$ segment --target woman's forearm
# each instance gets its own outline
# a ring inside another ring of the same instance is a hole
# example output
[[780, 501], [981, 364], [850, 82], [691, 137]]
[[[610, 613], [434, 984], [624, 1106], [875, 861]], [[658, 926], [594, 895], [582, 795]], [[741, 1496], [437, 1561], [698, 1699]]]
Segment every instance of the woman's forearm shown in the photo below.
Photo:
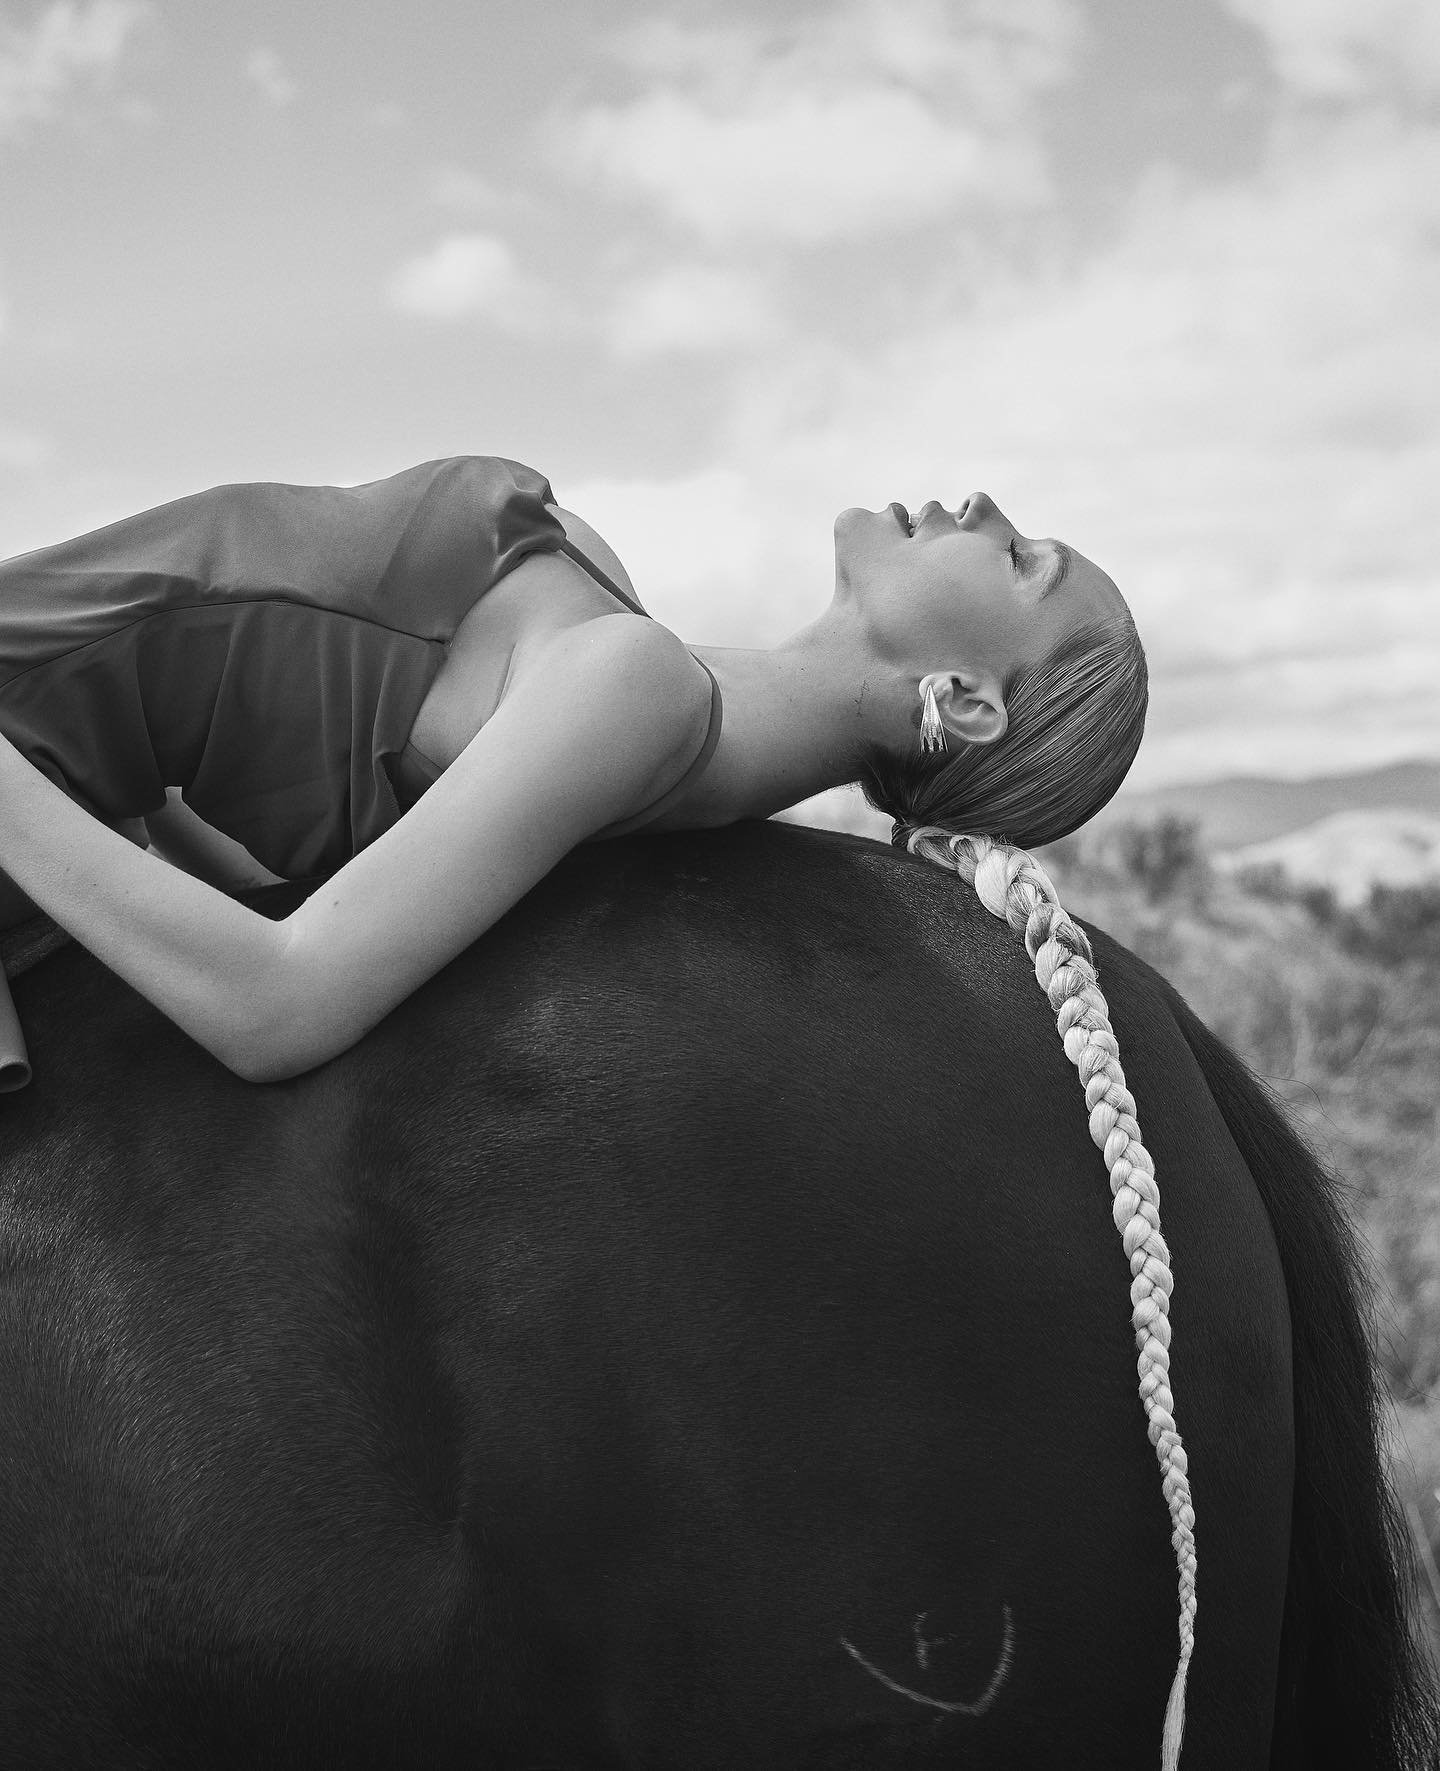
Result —
[[0, 865], [38, 906], [214, 1055], [242, 1075], [260, 1073], [265, 1040], [283, 1011], [285, 937], [279, 926], [142, 850], [73, 803], [4, 739], [0, 737]]

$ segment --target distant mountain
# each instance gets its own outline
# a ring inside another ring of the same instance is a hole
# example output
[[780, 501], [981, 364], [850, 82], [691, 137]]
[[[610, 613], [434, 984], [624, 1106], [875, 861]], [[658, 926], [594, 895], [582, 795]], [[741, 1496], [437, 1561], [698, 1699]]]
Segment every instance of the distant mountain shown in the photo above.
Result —
[[[1245, 860], [1277, 859], [1298, 878], [1336, 882], [1362, 875], [1401, 883], [1411, 864], [1405, 856], [1425, 847], [1424, 819], [1440, 820], [1440, 762], [1415, 760], [1354, 774], [1291, 781], [1272, 777], [1236, 777], [1138, 792], [1122, 791], [1086, 828], [1099, 833], [1121, 821], [1152, 822], [1166, 813], [1198, 822], [1203, 847], [1212, 854], [1243, 852]], [[857, 788], [838, 788], [779, 814], [783, 820], [849, 831], [887, 842], [891, 821], [870, 807]], [[1307, 831], [1342, 814], [1413, 814], [1422, 821], [1412, 829], [1401, 822], [1339, 826], [1316, 835], [1313, 867], [1305, 843], [1285, 854], [1259, 855], [1255, 847]], [[1369, 865], [1383, 853], [1399, 872]]]
[[1229, 852], [1222, 860], [1228, 870], [1279, 865], [1296, 882], [1329, 886], [1341, 903], [1351, 907], [1364, 902], [1376, 882], [1401, 887], [1440, 882], [1440, 816], [1394, 807], [1370, 811], [1339, 812], [1301, 830]]
[[1216, 851], [1239, 849], [1281, 837], [1343, 812], [1367, 812], [1396, 808], [1440, 817], [1440, 761], [1414, 760], [1354, 774], [1289, 780], [1266, 777], [1233, 777], [1210, 782], [1176, 785], [1143, 792], [1122, 791], [1091, 823], [1096, 830], [1122, 820], [1149, 822], [1168, 813], [1198, 822], [1203, 844]]

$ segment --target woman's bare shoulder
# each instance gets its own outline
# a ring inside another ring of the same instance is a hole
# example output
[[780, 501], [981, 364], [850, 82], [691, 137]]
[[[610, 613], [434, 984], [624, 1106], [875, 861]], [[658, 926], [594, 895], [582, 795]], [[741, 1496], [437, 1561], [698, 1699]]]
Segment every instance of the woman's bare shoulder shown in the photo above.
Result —
[[556, 505], [547, 506], [561, 522], [568, 538], [582, 553], [633, 597], [639, 600], [633, 584], [620, 558], [599, 533], [582, 518]]
[[591, 618], [553, 633], [515, 671], [505, 700], [532, 694], [573, 697], [577, 719], [592, 723], [604, 710], [616, 721], [618, 736], [632, 735], [648, 745], [668, 738], [683, 749], [697, 728], [701, 740], [710, 716], [710, 679], [680, 638], [659, 622], [623, 612]]

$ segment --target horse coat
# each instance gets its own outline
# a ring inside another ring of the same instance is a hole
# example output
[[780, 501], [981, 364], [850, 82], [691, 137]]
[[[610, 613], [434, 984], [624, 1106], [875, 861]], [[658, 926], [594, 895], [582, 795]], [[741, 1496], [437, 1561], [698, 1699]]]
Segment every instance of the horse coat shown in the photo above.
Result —
[[[761, 825], [586, 847], [351, 1052], [292, 1082], [245, 1085], [74, 946], [15, 981], [36, 1080], [0, 1108], [0, 1758], [27, 1767], [492, 1767], [675, 1771], [920, 1767], [1154, 1766], [1176, 1650], [1176, 1575], [1166, 1508], [1137, 1393], [1127, 1270], [1080, 1090], [1023, 950], [956, 879], [869, 842]], [[1197, 1511], [1199, 1609], [1183, 1767], [1306, 1766], [1375, 1743], [1378, 1766], [1417, 1714], [1394, 1564], [1372, 1415], [1373, 1379], [1338, 1222], [1315, 1165], [1154, 972], [1099, 935], [1096, 958], [1156, 1171], [1174, 1268], [1172, 1380]], [[1345, 1622], [1361, 1589], [1386, 1615], [1368, 1635]], [[1325, 1528], [1340, 1533], [1344, 1571], [1313, 1572]], [[1308, 1296], [1318, 1329], [1293, 1322], [1286, 1271]]]

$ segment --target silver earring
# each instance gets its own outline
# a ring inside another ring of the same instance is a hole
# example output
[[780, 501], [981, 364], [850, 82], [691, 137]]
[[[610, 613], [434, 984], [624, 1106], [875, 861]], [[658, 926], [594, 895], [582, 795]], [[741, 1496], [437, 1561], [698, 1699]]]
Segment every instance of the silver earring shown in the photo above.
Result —
[[924, 692], [922, 715], [920, 727], [920, 743], [922, 754], [929, 755], [944, 754], [947, 750], [945, 731], [940, 715], [933, 687], [928, 685]]

